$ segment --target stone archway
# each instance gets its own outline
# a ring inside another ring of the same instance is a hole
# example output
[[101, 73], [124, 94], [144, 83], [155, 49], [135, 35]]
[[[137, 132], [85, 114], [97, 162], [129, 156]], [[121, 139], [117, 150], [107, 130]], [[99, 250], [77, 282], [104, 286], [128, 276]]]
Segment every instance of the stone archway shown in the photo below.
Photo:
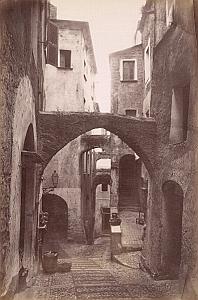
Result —
[[61, 149], [72, 140], [81, 135], [95, 128], [103, 128], [118, 136], [124, 142], [137, 153], [144, 163], [150, 174], [152, 174], [157, 158], [156, 152], [157, 134], [156, 121], [151, 118], [139, 118], [103, 113], [95, 113], [77, 112], [67, 113], [63, 112], [59, 113], [51, 112], [49, 113], [43, 112], [39, 114], [39, 152], [42, 158], [45, 161], [44, 168], [53, 156]]
[[47, 231], [44, 238], [44, 249], [47, 250], [51, 250], [58, 251], [59, 249], [59, 242], [67, 238], [68, 228], [68, 208], [67, 204], [64, 199], [59, 196], [55, 194], [44, 194], [42, 197], [42, 211], [48, 213], [48, 218]]
[[162, 187], [163, 194], [164, 196], [163, 209], [162, 222], [163, 226], [162, 235], [162, 265], [164, 272], [172, 278], [176, 278], [179, 274], [180, 265], [181, 259], [182, 235], [182, 225], [183, 203], [183, 191], [179, 184], [173, 181], [169, 180], [164, 183]]

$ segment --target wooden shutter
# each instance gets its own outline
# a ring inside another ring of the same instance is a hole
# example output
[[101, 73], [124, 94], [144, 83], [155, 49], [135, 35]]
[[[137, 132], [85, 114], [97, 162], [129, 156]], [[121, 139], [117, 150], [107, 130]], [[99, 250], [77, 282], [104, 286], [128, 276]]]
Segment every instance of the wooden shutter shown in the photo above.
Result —
[[47, 47], [47, 63], [53, 65], [57, 67], [58, 65], [58, 28], [54, 23], [50, 22], [48, 22], [47, 31], [47, 42], [48, 40]]

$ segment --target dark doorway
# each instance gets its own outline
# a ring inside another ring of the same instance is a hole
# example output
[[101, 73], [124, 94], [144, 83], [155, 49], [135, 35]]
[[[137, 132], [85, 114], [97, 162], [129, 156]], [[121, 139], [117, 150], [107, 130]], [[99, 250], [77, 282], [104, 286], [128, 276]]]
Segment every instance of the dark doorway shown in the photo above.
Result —
[[102, 233], [106, 234], [110, 233], [110, 222], [109, 224], [110, 216], [110, 208], [103, 207], [102, 209], [101, 207], [102, 219]]
[[139, 202], [138, 181], [138, 176], [136, 163], [134, 155], [129, 154], [124, 156], [120, 159], [119, 166], [119, 207], [131, 207], [138, 208], [139, 206]]
[[48, 212], [48, 220], [46, 238], [52, 241], [59, 239], [67, 238], [68, 228], [68, 207], [65, 201], [60, 197], [54, 194], [44, 194], [42, 198], [42, 208], [43, 212]]
[[177, 277], [179, 273], [180, 264], [181, 260], [181, 255], [182, 233], [182, 224], [183, 202], [183, 192], [179, 184], [173, 181], [168, 181], [163, 184], [162, 190], [164, 195], [163, 212], [163, 232], [162, 239], [163, 251], [162, 262], [163, 268], [168, 275], [169, 273], [171, 277]]

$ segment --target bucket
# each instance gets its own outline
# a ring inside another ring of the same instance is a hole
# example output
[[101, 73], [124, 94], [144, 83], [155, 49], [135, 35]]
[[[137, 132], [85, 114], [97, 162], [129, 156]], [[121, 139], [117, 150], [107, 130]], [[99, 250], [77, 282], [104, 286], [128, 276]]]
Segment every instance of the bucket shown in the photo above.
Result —
[[53, 273], [57, 271], [57, 265], [58, 257], [58, 253], [56, 252], [50, 251], [43, 253], [42, 262], [42, 267], [44, 272], [47, 273]]

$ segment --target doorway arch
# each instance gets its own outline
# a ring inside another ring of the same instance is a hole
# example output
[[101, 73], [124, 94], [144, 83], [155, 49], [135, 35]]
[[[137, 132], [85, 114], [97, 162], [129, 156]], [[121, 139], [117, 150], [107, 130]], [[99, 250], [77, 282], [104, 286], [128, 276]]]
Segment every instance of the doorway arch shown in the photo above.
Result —
[[68, 230], [68, 208], [67, 204], [64, 199], [59, 196], [55, 194], [44, 194], [42, 197], [42, 208], [43, 212], [48, 212], [48, 219], [47, 230], [46, 239], [48, 239], [53, 242], [56, 238], [60, 240], [66, 238], [67, 238]]
[[119, 195], [119, 207], [131, 207], [135, 208], [139, 207], [139, 201], [138, 180], [137, 168], [136, 164], [135, 155], [129, 154], [122, 156], [119, 162], [119, 187], [118, 191]]
[[171, 180], [164, 182], [162, 187], [163, 195], [164, 196], [163, 203], [163, 211], [162, 220], [163, 224], [162, 245], [162, 264], [163, 268], [167, 274], [174, 278], [178, 276], [180, 267], [181, 258], [182, 236], [182, 225], [183, 203], [183, 190], [179, 184]]

